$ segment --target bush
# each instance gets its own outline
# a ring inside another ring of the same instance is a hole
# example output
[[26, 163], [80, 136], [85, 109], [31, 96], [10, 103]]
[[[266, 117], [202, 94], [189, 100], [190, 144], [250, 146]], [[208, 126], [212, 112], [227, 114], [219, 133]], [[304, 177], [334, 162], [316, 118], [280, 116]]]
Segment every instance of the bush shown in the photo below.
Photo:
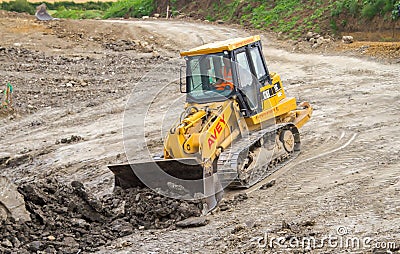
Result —
[[9, 11], [21, 12], [25, 12], [31, 14], [35, 14], [35, 8], [26, 0], [16, 0], [8, 3], [5, 2], [1, 4], [2, 9]]
[[370, 19], [379, 14], [382, 15], [386, 13], [391, 12], [394, 8], [394, 4], [393, 0], [368, 0], [370, 1], [365, 1], [364, 4], [365, 4], [361, 12], [362, 16], [362, 17]]
[[368, 4], [364, 6], [361, 12], [362, 16], [362, 17], [366, 18], [371, 19], [377, 14], [377, 11], [374, 5], [370, 4]]
[[396, 2], [394, 5], [394, 10], [393, 8], [391, 15], [392, 13], [392, 19], [395, 20], [396, 20], [400, 18], [400, 1]]
[[351, 15], [352, 13], [353, 17], [357, 16], [358, 13], [359, 15], [360, 7], [358, 0], [353, 0], [349, 2], [348, 8]]
[[140, 18], [140, 17], [149, 15], [154, 11], [155, 7], [154, 1], [152, 0], [118, 0], [117, 2], [113, 3], [109, 9], [105, 12], [104, 18], [121, 17], [133, 17]]

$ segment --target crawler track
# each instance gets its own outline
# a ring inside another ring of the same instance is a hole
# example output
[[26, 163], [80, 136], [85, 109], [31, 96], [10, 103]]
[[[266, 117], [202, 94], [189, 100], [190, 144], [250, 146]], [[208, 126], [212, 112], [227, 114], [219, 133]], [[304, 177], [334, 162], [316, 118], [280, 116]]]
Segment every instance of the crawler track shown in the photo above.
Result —
[[[285, 165], [299, 155], [300, 145], [300, 138], [297, 128], [292, 124], [280, 124], [252, 133], [236, 142], [228, 149], [221, 153], [217, 163], [217, 170], [219, 178], [223, 187], [238, 188], [248, 188], [260, 181]], [[290, 131], [293, 135], [294, 139], [294, 143], [289, 149], [285, 149], [285, 145], [282, 141], [282, 135], [284, 131]]]

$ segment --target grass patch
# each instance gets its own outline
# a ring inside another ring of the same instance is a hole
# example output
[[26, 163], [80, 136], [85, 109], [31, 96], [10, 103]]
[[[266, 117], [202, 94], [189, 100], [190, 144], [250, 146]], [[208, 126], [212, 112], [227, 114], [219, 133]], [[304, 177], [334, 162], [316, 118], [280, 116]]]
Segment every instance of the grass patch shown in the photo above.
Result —
[[0, 8], [7, 11], [11, 11], [23, 13], [23, 12], [31, 14], [34, 14], [35, 12], [35, 7], [30, 3], [26, 0], [16, 0], [14, 1], [7, 2], [3, 2], [0, 4]]
[[153, 0], [118, 0], [117, 2], [113, 3], [111, 7], [105, 12], [104, 17], [104, 18], [123, 17], [127, 18], [130, 17], [140, 18], [141, 17], [150, 15], [155, 9], [155, 5]]
[[65, 8], [61, 8], [58, 10], [53, 14], [52, 15], [57, 18], [79, 19], [100, 19], [103, 17], [104, 13], [103, 11], [99, 10], [70, 10]]

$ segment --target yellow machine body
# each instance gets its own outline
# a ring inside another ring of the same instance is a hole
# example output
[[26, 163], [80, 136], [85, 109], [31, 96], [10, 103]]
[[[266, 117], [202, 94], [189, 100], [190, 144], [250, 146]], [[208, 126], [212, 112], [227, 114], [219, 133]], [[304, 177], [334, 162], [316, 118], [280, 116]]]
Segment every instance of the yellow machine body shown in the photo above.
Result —
[[[207, 44], [188, 51], [181, 52], [187, 63], [186, 82], [181, 82], [181, 90], [187, 93], [187, 101], [184, 107], [184, 111], [179, 122], [169, 130], [164, 140], [163, 158], [152, 163], [116, 165], [109, 166], [116, 176], [116, 184], [125, 188], [138, 186], [142, 184], [139, 178], [134, 175], [138, 172], [149, 172], [149, 168], [160, 167], [169, 174], [185, 179], [200, 177], [205, 179], [218, 173], [219, 158], [225, 150], [232, 147], [246, 135], [262, 135], [260, 131], [268, 125], [287, 126], [276, 131], [276, 145], [270, 153], [282, 153], [284, 147], [287, 152], [282, 158], [292, 153], [295, 141], [298, 150], [299, 140], [298, 130], [311, 118], [312, 108], [306, 101], [298, 105], [295, 98], [287, 96], [279, 75], [268, 71], [262, 52], [260, 36], [245, 37]], [[221, 78], [222, 69], [228, 67], [232, 69], [233, 90], [212, 92], [208, 89]], [[209, 189], [216, 188], [215, 178], [209, 181], [204, 180], [204, 193], [206, 197], [215, 193]], [[262, 152], [252, 150], [247, 159], [245, 167], [241, 162], [242, 167], [249, 171], [252, 157]], [[188, 177], [189, 172], [183, 160], [195, 162], [199, 165], [191, 167], [190, 172], [195, 174]], [[211, 209], [215, 206], [216, 202], [207, 201]], [[254, 167], [263, 167], [262, 162]], [[256, 145], [250, 145], [253, 150]], [[263, 162], [268, 166], [269, 161]]]

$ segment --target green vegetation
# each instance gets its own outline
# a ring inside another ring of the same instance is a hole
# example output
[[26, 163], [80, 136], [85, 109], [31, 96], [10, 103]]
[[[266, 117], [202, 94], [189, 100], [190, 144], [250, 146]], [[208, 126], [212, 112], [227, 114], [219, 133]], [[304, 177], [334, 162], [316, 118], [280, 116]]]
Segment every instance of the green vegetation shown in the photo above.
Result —
[[228, 4], [224, 4], [224, 1], [216, 1], [218, 4], [213, 9], [217, 16], [215, 19], [221, 18], [228, 21], [237, 22], [245, 26], [250, 26], [259, 29], [266, 29], [278, 32], [282, 32], [293, 38], [299, 37], [305, 30], [321, 31], [318, 21], [326, 14], [329, 6], [323, 3], [327, 1], [317, 0], [311, 5], [305, 5], [303, 0], [281, 0], [273, 1], [251, 0], [234, 0]]
[[399, 18], [399, 11], [396, 6], [400, 5], [400, 0], [320, 0], [312, 1], [312, 4], [305, 4], [305, 1], [299, 0], [277, 0], [273, 1], [253, 0], [234, 0], [227, 4], [226, 1], [220, 0], [214, 2], [212, 7], [214, 16], [207, 14], [207, 19], [210, 20], [222, 19], [259, 29], [267, 29], [277, 32], [281, 32], [292, 38], [297, 38], [308, 31], [321, 32], [323, 31], [336, 33], [344, 29], [349, 23], [349, 18], [352, 18], [352, 22], [366, 22], [378, 16], [382, 17], [386, 20], [390, 18], [394, 20]]
[[118, 0], [117, 2], [113, 3], [111, 7], [105, 12], [104, 18], [121, 17], [134, 17], [138, 18], [144, 16], [150, 15], [154, 10], [155, 9], [155, 5], [153, 0]]
[[35, 7], [30, 3], [26, 0], [14, 0], [16, 1], [4, 2], [0, 3], [0, 9], [17, 12], [25, 12], [30, 14], [34, 14], [35, 12]]
[[331, 14], [333, 16], [338, 16], [341, 14], [346, 14], [346, 13], [350, 14], [354, 17], [360, 16], [366, 19], [371, 19], [377, 16], [383, 16], [389, 14], [396, 9], [396, 0], [341, 0], [339, 1], [334, 1], [333, 8]]
[[[209, 5], [202, 8], [188, 11], [196, 16], [201, 16], [210, 21], [223, 20], [241, 24], [246, 27], [270, 30], [284, 33], [287, 37], [296, 38], [309, 31], [318, 32], [331, 32], [335, 33], [345, 30], [348, 24], [360, 23], [366, 24], [376, 17], [382, 18], [386, 21], [399, 19], [399, 10], [400, 0], [315, 0], [310, 4], [302, 0], [277, 0], [273, 1], [255, 0], [213, 0]], [[166, 3], [161, 0], [119, 0], [115, 2], [92, 2], [82, 3], [66, 2], [46, 3], [48, 9], [55, 17], [77, 19], [109, 18], [120, 17], [134, 17], [138, 18], [152, 14], [158, 6]], [[0, 8], [11, 11], [34, 13], [38, 4], [32, 4], [24, 0], [16, 0], [1, 3]], [[172, 16], [179, 14], [179, 10], [185, 11], [185, 6], [181, 6], [182, 1], [170, 0], [169, 3]]]
[[393, 20], [396, 20], [400, 18], [400, 1], [397, 1], [395, 4], [394, 10], [392, 10], [392, 14], [391, 16]]
[[81, 19], [101, 19], [103, 16], [103, 12], [99, 10], [72, 10], [61, 7], [51, 16], [58, 18]]
[[[102, 18], [105, 11], [111, 7], [112, 3], [110, 2], [94, 2], [78, 3], [63, 1], [61, 2], [50, 3], [44, 2], [46, 5], [50, 13], [55, 17], [61, 18], [82, 19], [87, 19]], [[31, 14], [35, 14], [36, 7], [42, 3], [35, 3], [35, 4], [27, 2], [27, 0], [14, 0], [16, 1], [4, 2], [0, 3], [0, 9], [7, 10], [7, 11], [24, 12]]]
[[[112, 4], [111, 2], [97, 2], [91, 1], [83, 3], [77, 3], [69, 1], [59, 1], [61, 2], [48, 3], [44, 2], [46, 5], [48, 9], [55, 10], [61, 9], [63, 8], [71, 10], [100, 10], [104, 11], [108, 9]], [[39, 3], [35, 5], [39, 5], [41, 3]]]
[[53, 16], [58, 18], [81, 19], [91, 19], [102, 18], [105, 11], [113, 4], [109, 2], [92, 2], [80, 3], [68, 2], [62, 1], [64, 2], [46, 3], [48, 10], [55, 10]]
[[[154, 0], [119, 0], [116, 2], [95, 2], [77, 3], [65, 1], [52, 3], [44, 2], [53, 16], [59, 18], [82, 19], [108, 18], [119, 17], [140, 17], [151, 14], [155, 8]], [[30, 3], [25, 0], [16, 0], [14, 1], [0, 3], [0, 9], [18, 12], [26, 12], [34, 15], [36, 7], [42, 3]]]

